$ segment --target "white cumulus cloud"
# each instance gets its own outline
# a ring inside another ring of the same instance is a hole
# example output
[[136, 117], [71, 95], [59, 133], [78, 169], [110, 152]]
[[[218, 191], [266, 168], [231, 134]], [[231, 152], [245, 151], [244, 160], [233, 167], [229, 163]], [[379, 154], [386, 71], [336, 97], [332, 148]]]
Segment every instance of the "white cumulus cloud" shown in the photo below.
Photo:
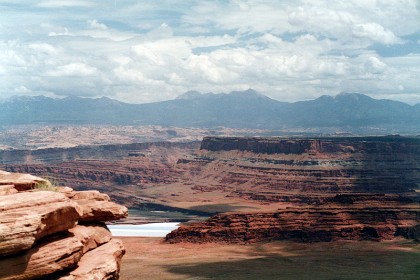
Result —
[[171, 0], [138, 2], [133, 0], [123, 1], [60, 1], [40, 0], [28, 5], [19, 2], [3, 1], [0, 22], [0, 84], [0, 98], [17, 94], [63, 96], [73, 95], [88, 96], [106, 96], [132, 102], [150, 102], [171, 99], [188, 90], [223, 92], [253, 88], [276, 99], [290, 101], [314, 98], [324, 94], [336, 94], [343, 91], [355, 91], [383, 98], [388, 97], [413, 103], [420, 102], [420, 86], [417, 81], [420, 74], [420, 49], [416, 50], [420, 28], [420, 6], [417, 0], [408, 0], [290, 1], [254, 0], [200, 1], [196, 0], [175, 2]]
[[51, 71], [48, 72], [48, 75], [53, 76], [89, 76], [93, 75], [97, 73], [97, 69], [84, 63], [76, 62], [75, 63], [71, 63], [64, 65], [59, 66], [55, 69]]

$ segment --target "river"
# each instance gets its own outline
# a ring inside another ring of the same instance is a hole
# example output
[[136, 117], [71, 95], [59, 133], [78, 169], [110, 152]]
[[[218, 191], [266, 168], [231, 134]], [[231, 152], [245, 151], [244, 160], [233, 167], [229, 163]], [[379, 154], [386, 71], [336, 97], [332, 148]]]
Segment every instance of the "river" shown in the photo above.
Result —
[[111, 232], [113, 236], [125, 236], [148, 237], [163, 237], [170, 232], [178, 227], [179, 223], [173, 222], [167, 222], [163, 223], [153, 223], [136, 225], [128, 224], [120, 224], [108, 225], [108, 227]]

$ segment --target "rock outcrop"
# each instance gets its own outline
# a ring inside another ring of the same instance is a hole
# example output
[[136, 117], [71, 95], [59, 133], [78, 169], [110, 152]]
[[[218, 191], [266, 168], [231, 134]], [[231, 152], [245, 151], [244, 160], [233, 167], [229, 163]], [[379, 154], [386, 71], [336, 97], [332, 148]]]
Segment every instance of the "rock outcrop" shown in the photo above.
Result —
[[82, 213], [81, 208], [77, 203], [70, 200], [64, 195], [59, 193], [43, 191], [37, 192], [26, 192], [0, 196], [1, 237], [0, 250], [0, 256], [14, 254], [31, 248], [37, 240], [49, 235], [67, 230], [75, 226]]
[[209, 137], [204, 138], [200, 152], [189, 158], [180, 160], [179, 164], [194, 170], [197, 178], [204, 178], [203, 182], [218, 182], [211, 184], [194, 185], [191, 189], [204, 193], [217, 191], [226, 193], [230, 199], [240, 198], [264, 206], [270, 210], [219, 214], [206, 221], [183, 226], [167, 235], [166, 240], [170, 242], [252, 242], [279, 239], [290, 239], [304, 242], [323, 241], [331, 241], [343, 239], [358, 240], [386, 240], [398, 237], [420, 239], [420, 194], [419, 190], [420, 174], [420, 138], [391, 137], [368, 137], [308, 139]]
[[419, 188], [420, 176], [420, 138], [390, 137], [321, 138], [317, 139], [249, 138], [227, 138], [205, 137], [201, 146], [202, 154], [190, 159], [190, 165], [224, 165], [222, 172], [218, 175], [223, 183], [230, 186], [238, 186], [237, 192], [247, 196], [244, 186], [252, 184], [253, 194], [282, 194], [286, 192], [311, 193], [359, 193], [363, 192], [376, 193], [394, 193], [411, 192]]
[[[1, 171], [0, 176], [0, 182], [7, 183], [8, 189], [15, 189], [17, 192], [4, 192], [0, 197], [0, 268], [0, 279], [84, 279], [118, 279], [120, 262], [125, 250], [121, 242], [112, 238], [111, 234], [103, 222], [122, 218], [127, 216], [127, 208], [118, 205], [110, 201], [108, 196], [95, 191], [77, 192], [69, 188], [58, 187], [53, 191], [37, 190], [36, 185], [46, 181], [38, 177], [22, 174], [15, 174]], [[22, 185], [31, 186], [32, 189], [22, 188]], [[98, 207], [97, 202], [103, 204]]]
[[420, 208], [417, 204], [410, 207], [401, 205], [397, 207], [342, 207], [336, 206], [300, 208], [293, 208], [266, 213], [226, 213], [217, 215], [204, 222], [199, 222], [180, 227], [166, 236], [166, 241], [173, 243], [180, 242], [192, 242], [196, 243], [213, 242], [240, 243], [255, 242], [275, 240], [292, 240], [302, 242], [309, 242], [345, 240], [391, 240], [398, 236], [414, 239], [420, 239]]
[[108, 195], [100, 193], [99, 191], [91, 190], [93, 191], [89, 191], [71, 192], [66, 194], [81, 207], [82, 213], [79, 219], [80, 222], [86, 222], [99, 221], [103, 222], [107, 221], [118, 220], [127, 217], [127, 209], [111, 201]]
[[[77, 267], [77, 268], [69, 273], [69, 275], [59, 278], [59, 280], [74, 280], [97, 279], [117, 279], [120, 265], [120, 261], [125, 252], [122, 242], [119, 240], [114, 239], [109, 242], [99, 247], [95, 251], [90, 251], [82, 256], [80, 262], [87, 265]], [[98, 258], [98, 255], [103, 256], [102, 258]]]
[[11, 186], [11, 185], [18, 191], [24, 191], [29, 190], [35, 187], [35, 185], [40, 183], [47, 182], [44, 179], [28, 174], [12, 173], [5, 171], [0, 170], [0, 186], [5, 185]]

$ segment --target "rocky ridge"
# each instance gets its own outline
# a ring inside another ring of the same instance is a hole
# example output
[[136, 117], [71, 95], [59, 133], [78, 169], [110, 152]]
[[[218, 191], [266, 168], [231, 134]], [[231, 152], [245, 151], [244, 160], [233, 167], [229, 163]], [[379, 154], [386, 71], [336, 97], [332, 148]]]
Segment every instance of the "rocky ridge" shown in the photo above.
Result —
[[325, 242], [341, 240], [391, 240], [397, 237], [420, 239], [420, 207], [413, 205], [408, 206], [400, 204], [393, 207], [359, 207], [334, 205], [311, 207], [297, 207], [279, 210], [275, 212], [259, 213], [225, 213], [216, 215], [204, 222], [200, 222], [181, 227], [167, 235], [165, 239], [171, 243], [182, 242], [192, 242], [196, 243], [211, 242], [242, 243], [276, 240], [291, 240], [301, 242]]
[[121, 259], [125, 252], [122, 242], [112, 237], [104, 222], [121, 219], [127, 216], [127, 208], [111, 202], [108, 196], [97, 191], [82, 191], [78, 192], [66, 187], [57, 187], [53, 191], [40, 189], [48, 183], [44, 179], [26, 174], [19, 174], [0, 171], [0, 190], [4, 190], [0, 196], [0, 268], [0, 279], [67, 279], [118, 279]]
[[71, 98], [57, 99], [41, 96], [16, 98], [0, 103], [0, 122], [5, 125], [34, 124], [48, 124], [139, 125], [155, 125], [177, 127], [215, 128], [222, 127], [236, 128], [275, 129], [285, 129], [295, 131], [315, 131], [319, 133], [342, 131], [361, 134], [396, 132], [401, 133], [419, 133], [420, 113], [419, 106], [414, 106], [390, 100], [378, 100], [359, 93], [342, 93], [335, 96], [322, 96], [316, 99], [291, 103], [277, 101], [249, 89], [245, 91], [235, 91], [228, 94], [208, 94], [189, 93], [177, 99], [144, 104], [128, 104], [106, 98], [93, 99], [85, 98]]

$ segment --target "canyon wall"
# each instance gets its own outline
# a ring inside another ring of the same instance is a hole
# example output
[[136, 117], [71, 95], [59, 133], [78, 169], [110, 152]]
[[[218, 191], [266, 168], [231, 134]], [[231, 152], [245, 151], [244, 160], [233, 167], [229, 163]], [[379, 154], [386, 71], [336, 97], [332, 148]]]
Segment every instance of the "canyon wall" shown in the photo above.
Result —
[[[82, 159], [48, 162], [48, 156], [43, 160], [31, 163], [12, 163], [0, 166], [8, 171], [23, 172], [52, 177], [65, 184], [79, 190], [94, 188], [106, 192], [120, 203], [130, 207], [141, 207], [146, 204], [162, 207], [153, 209], [181, 209], [211, 214], [236, 211], [223, 217], [224, 221], [237, 220], [236, 213], [248, 214], [245, 219], [264, 219], [273, 213], [292, 209], [297, 213], [294, 217], [290, 212], [281, 212], [282, 221], [261, 221], [262, 228], [266, 227], [269, 233], [256, 234], [254, 238], [248, 238], [245, 242], [262, 239], [265, 234], [270, 241], [275, 235], [290, 238], [294, 226], [297, 236], [318, 236], [304, 224], [314, 225], [331, 240], [343, 239], [388, 239], [392, 237], [415, 237], [418, 223], [420, 174], [420, 138], [391, 137], [290, 138], [278, 138], [204, 137], [200, 150], [196, 142], [182, 147], [172, 144], [164, 147], [151, 145], [146, 149], [116, 149], [108, 159]], [[229, 240], [226, 236], [231, 226], [224, 228], [219, 217], [211, 222], [219, 229], [220, 239], [207, 237], [202, 240]], [[244, 228], [236, 232], [252, 231], [252, 225], [242, 221], [238, 225]], [[207, 228], [210, 224], [199, 224], [190, 230], [200, 236], [200, 227]], [[244, 240], [242, 233], [232, 234], [232, 240]], [[317, 224], [319, 220], [325, 222], [329, 210], [332, 218], [325, 225]], [[189, 239], [187, 231], [179, 235]], [[300, 226], [291, 220], [302, 221]], [[252, 216], [259, 213], [267, 213], [262, 216]], [[170, 241], [183, 239], [174, 237]], [[343, 237], [348, 230], [352, 233]], [[311, 241], [310, 237], [301, 239]], [[357, 218], [358, 210], [362, 215]], [[288, 230], [282, 233], [282, 227]], [[342, 230], [346, 223], [348, 228]], [[326, 228], [332, 230], [328, 234]], [[285, 221], [290, 218], [290, 223]]]
[[344, 153], [361, 152], [365, 154], [386, 153], [386, 154], [405, 153], [420, 153], [420, 138], [407, 138], [398, 136], [364, 137], [322, 137], [314, 139], [308, 138], [286, 138], [274, 137], [270, 138], [248, 137], [210, 137], [204, 137], [201, 143], [201, 149], [211, 151], [229, 151], [234, 150], [241, 151], [245, 151], [262, 154], [293, 154], [316, 153]]
[[111, 202], [108, 195], [102, 194], [97, 191], [86, 191], [78, 192], [66, 187], [54, 187], [41, 178], [26, 174], [19, 174], [0, 171], [0, 268], [0, 279], [8, 280], [23, 279], [59, 279], [63, 280], [90, 279], [118, 279], [121, 259], [125, 252], [124, 246], [120, 240], [113, 238], [104, 222], [121, 219], [128, 216], [127, 208]]
[[[207, 137], [203, 140], [200, 153], [187, 159], [181, 160], [180, 164], [192, 166], [200, 166], [202, 170], [212, 170], [213, 174], [204, 176], [208, 182], [212, 175], [222, 191], [229, 192], [229, 198], [233, 200], [236, 196], [252, 202], [272, 211], [242, 211], [217, 215], [204, 222], [200, 222], [181, 227], [166, 236], [166, 241], [171, 242], [253, 242], [286, 239], [304, 242], [346, 240], [387, 240], [399, 237], [420, 239], [420, 139], [399, 137], [371, 137], [307, 139]], [[203, 192], [212, 191], [215, 185], [194, 187]]]
[[[95, 189], [108, 194], [115, 200], [129, 207], [135, 207], [144, 200], [140, 192], [147, 186], [160, 185], [165, 185], [178, 181], [181, 175], [176, 166], [177, 160], [187, 154], [191, 153], [199, 148], [199, 142], [177, 143], [159, 142], [157, 143], [150, 143], [126, 145], [96, 146], [65, 149], [45, 149], [33, 151], [23, 151], [33, 159], [22, 162], [21, 151], [2, 151], [9, 153], [8, 158], [4, 159], [9, 164], [0, 164], [0, 168], [9, 172], [28, 173], [54, 180], [56, 184], [68, 186], [78, 190]], [[88, 153], [84, 154], [87, 148]]]
[[167, 235], [165, 239], [169, 243], [186, 242], [202, 243], [209, 242], [244, 243], [277, 240], [291, 240], [301, 242], [327, 242], [341, 240], [391, 240], [398, 237], [420, 240], [420, 208], [418, 204], [397, 204], [379, 205], [373, 201], [369, 201], [369, 207], [350, 205], [328, 204], [306, 207], [293, 207], [273, 212], [251, 213], [225, 213], [214, 216], [204, 222], [198, 222], [182, 226]]
[[[287, 192], [320, 192], [324, 193], [349, 192], [410, 192], [420, 187], [420, 138], [390, 137], [321, 138], [317, 139], [248, 138], [229, 138], [209, 137], [204, 138], [201, 146], [202, 156], [192, 160], [200, 161], [207, 160], [207, 164], [213, 164], [222, 160], [227, 164], [222, 181], [227, 185], [240, 185], [251, 180], [255, 188], [259, 189], [258, 195], [266, 195], [267, 197], [280, 191]], [[255, 190], [250, 195], [255, 197]]]
[[88, 159], [115, 160], [130, 156], [142, 156], [141, 151], [154, 147], [159, 148], [195, 148], [199, 146], [199, 142], [146, 142], [144, 143], [120, 144], [81, 146], [66, 148], [52, 148], [32, 150], [0, 150], [0, 164], [23, 164], [46, 163], [58, 163], [66, 161], [70, 161]]

